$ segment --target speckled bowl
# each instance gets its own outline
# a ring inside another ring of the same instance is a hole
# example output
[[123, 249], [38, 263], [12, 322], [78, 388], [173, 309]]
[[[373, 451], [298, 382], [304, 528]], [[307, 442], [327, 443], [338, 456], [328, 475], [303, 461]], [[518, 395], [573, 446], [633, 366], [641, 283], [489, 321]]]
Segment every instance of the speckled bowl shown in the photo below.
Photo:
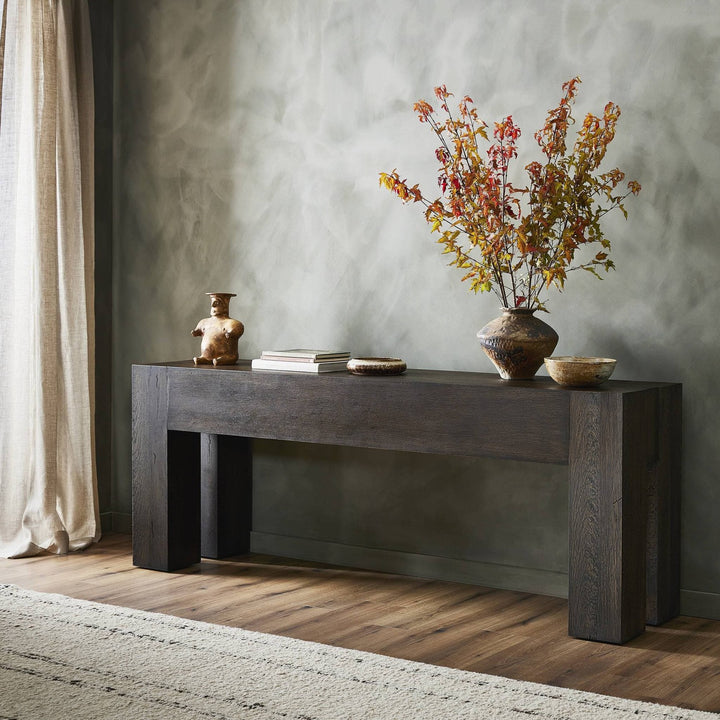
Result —
[[353, 358], [347, 363], [347, 368], [351, 373], [359, 375], [397, 375], [403, 373], [406, 369], [406, 363], [400, 359], [396, 358], [374, 358]]
[[615, 368], [616, 360], [611, 358], [566, 356], [546, 357], [544, 363], [551, 378], [560, 385], [574, 387], [583, 387], [599, 385], [609, 379]]

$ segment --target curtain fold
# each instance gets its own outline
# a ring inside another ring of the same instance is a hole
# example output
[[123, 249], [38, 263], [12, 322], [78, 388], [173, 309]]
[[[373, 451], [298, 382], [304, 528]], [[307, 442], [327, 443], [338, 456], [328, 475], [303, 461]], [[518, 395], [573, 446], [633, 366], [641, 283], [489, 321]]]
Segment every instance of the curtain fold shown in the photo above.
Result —
[[47, 550], [60, 553], [84, 547], [100, 537], [94, 455], [94, 318], [93, 314], [94, 216], [93, 178], [94, 120], [91, 41], [87, 0], [2, 0], [0, 39], [0, 556], [17, 557]]

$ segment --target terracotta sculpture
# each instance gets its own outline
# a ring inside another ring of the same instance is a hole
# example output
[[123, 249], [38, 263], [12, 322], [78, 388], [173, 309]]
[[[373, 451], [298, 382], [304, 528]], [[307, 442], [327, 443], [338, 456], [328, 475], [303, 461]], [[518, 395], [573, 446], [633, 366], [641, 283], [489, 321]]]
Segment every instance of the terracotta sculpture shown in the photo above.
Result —
[[244, 327], [241, 322], [229, 317], [229, 308], [230, 298], [236, 295], [232, 293], [213, 293], [205, 293], [211, 297], [211, 317], [200, 320], [192, 332], [192, 336], [202, 336], [201, 349], [201, 355], [193, 358], [195, 364], [231, 365], [236, 363], [238, 359], [238, 341], [244, 331]]

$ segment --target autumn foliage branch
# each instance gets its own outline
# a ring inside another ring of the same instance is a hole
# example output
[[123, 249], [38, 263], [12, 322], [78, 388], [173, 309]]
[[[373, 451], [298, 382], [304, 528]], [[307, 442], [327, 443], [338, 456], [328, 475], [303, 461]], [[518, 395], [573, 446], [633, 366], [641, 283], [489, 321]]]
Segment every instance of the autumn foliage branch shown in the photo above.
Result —
[[[568, 152], [567, 137], [569, 126], [575, 122], [571, 111], [580, 79], [576, 77], [565, 83], [559, 105], [549, 111], [544, 126], [534, 136], [545, 158], [544, 163], [534, 161], [525, 166], [530, 183], [519, 189], [509, 181], [509, 166], [518, 155], [517, 141], [521, 133], [510, 116], [495, 124], [490, 141], [487, 124], [480, 120], [470, 96], [459, 101], [456, 115], [447, 102], [452, 95], [444, 85], [434, 89], [444, 118], [439, 119], [432, 105], [422, 100], [413, 105], [420, 122], [428, 124], [440, 142], [435, 152], [439, 167], [438, 183], [442, 196], [430, 201], [416, 184], [412, 186], [395, 171], [380, 174], [380, 183], [405, 202], [421, 202], [425, 207], [425, 217], [454, 266], [461, 269], [475, 292], [495, 291], [504, 306], [545, 309], [539, 295], [552, 285], [562, 290], [569, 271], [583, 269], [601, 278], [599, 271], [615, 268], [609, 256], [611, 244], [604, 234], [599, 221], [609, 212], [618, 208], [627, 218], [623, 200], [641, 190], [639, 183], [631, 180], [620, 190], [626, 175], [617, 168], [600, 174], [599, 167], [614, 136], [621, 108], [609, 101], [601, 118], [588, 113], [578, 133], [572, 151]], [[592, 257], [577, 260], [576, 253], [582, 246], [594, 246]]]

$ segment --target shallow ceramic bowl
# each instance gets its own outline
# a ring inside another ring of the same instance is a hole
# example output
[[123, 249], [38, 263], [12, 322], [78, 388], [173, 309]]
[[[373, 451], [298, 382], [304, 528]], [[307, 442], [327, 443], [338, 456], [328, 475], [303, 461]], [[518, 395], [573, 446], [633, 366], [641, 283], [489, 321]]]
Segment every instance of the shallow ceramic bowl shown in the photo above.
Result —
[[374, 358], [353, 358], [347, 363], [347, 368], [351, 373], [359, 375], [395, 375], [402, 374], [406, 369], [406, 363], [400, 359], [396, 358]]
[[599, 385], [609, 379], [615, 368], [616, 360], [611, 358], [566, 356], [544, 358], [544, 362], [549, 374], [554, 381], [563, 386], [582, 387]]

